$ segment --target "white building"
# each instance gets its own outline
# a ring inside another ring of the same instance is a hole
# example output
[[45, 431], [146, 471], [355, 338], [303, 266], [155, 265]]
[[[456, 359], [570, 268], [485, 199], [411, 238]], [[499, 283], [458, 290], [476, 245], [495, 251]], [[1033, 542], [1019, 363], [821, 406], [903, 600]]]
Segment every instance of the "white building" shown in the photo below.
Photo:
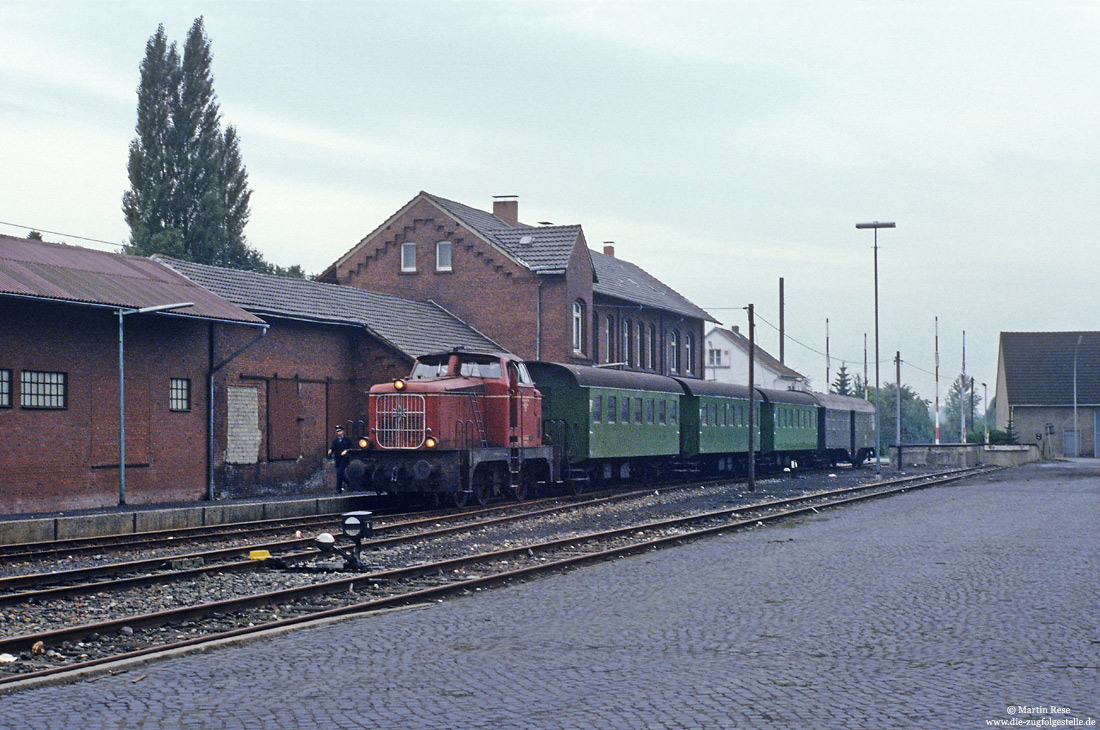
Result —
[[[705, 368], [705, 379], [719, 382], [748, 385], [749, 341], [735, 325], [732, 329], [714, 327], [705, 336], [706, 359]], [[755, 351], [754, 385], [768, 389], [810, 391], [809, 379], [783, 364], [756, 344]]]

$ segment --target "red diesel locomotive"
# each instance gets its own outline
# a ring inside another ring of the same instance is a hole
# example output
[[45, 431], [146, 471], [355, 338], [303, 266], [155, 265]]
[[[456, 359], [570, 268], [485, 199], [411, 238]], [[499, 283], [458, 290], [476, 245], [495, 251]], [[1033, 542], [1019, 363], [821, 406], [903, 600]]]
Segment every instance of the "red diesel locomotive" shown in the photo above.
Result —
[[471, 499], [481, 504], [500, 494], [522, 501], [535, 491], [540, 482], [553, 483], [557, 478], [553, 447], [542, 442], [542, 397], [523, 362], [510, 354], [455, 351], [419, 357], [408, 378], [373, 386], [369, 393], [368, 430], [357, 439], [357, 448], [350, 451], [348, 475], [354, 488], [405, 496], [420, 494], [447, 499], [461, 507]]

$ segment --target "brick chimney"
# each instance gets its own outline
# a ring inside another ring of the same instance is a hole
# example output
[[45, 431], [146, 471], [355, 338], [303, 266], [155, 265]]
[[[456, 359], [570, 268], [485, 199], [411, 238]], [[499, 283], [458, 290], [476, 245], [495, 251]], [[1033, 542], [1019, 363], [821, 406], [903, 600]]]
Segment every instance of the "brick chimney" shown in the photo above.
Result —
[[614, 243], [615, 242], [609, 241], [604, 242], [603, 251], [604, 255], [608, 256], [613, 257], [615, 256]]
[[518, 224], [518, 196], [512, 195], [503, 195], [501, 196], [494, 196], [493, 207], [493, 214], [509, 226], [515, 228]]

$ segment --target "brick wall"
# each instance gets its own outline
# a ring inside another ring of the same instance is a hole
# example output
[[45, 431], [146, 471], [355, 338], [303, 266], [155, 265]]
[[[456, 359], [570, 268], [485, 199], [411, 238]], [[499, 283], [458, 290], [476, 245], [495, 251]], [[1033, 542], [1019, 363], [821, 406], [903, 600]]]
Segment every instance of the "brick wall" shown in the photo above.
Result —
[[[102, 507], [118, 504], [118, 319], [113, 310], [0, 298], [0, 368], [12, 372], [12, 406], [0, 409], [0, 433], [4, 433], [3, 475], [0, 479], [0, 512], [7, 513]], [[152, 314], [125, 317], [126, 405], [126, 495], [128, 503], [160, 502], [201, 498], [203, 492], [205, 461], [194, 456], [204, 453], [205, 408], [206, 325], [193, 320]], [[64, 409], [42, 410], [25, 407], [20, 395], [21, 373], [25, 371], [62, 372], [66, 377], [66, 404]], [[190, 411], [169, 411], [169, 378], [189, 379], [191, 387]]]

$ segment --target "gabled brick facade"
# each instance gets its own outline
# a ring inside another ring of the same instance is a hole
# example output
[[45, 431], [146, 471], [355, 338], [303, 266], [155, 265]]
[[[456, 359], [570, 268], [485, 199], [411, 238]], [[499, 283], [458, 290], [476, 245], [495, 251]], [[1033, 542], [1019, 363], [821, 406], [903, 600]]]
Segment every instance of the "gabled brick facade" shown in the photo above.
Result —
[[[517, 200], [497, 200], [492, 214], [422, 192], [321, 274], [321, 280], [436, 303], [490, 338], [524, 358], [588, 364], [620, 363], [627, 369], [702, 378], [703, 370], [703, 325], [711, 316], [637, 267], [614, 259], [613, 254], [590, 252], [580, 226], [528, 226], [519, 222]], [[448, 266], [439, 264], [440, 243], [450, 250]], [[594, 260], [599, 261], [607, 281], [605, 285]]]

